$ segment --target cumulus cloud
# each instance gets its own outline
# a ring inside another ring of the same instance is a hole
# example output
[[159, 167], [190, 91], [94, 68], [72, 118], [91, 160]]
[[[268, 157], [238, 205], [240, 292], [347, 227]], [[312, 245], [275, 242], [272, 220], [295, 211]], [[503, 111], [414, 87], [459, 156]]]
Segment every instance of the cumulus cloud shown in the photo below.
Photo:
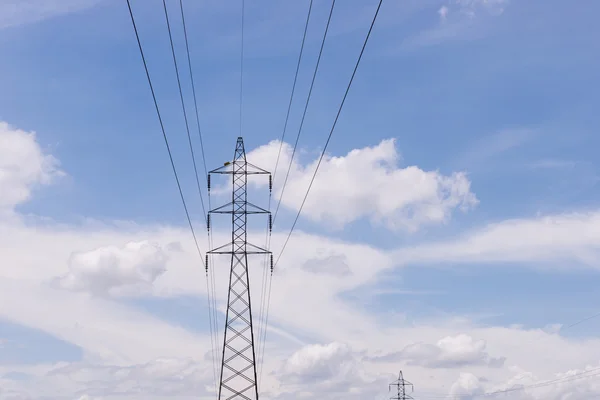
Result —
[[[384, 225], [390, 229], [414, 231], [424, 226], [446, 222], [456, 209], [467, 210], [479, 203], [471, 191], [470, 182], [464, 173], [460, 172], [444, 175], [437, 171], [425, 171], [415, 166], [398, 167], [399, 157], [394, 139], [383, 141], [377, 146], [353, 150], [343, 157], [325, 156], [303, 210], [303, 215], [315, 221], [326, 223], [339, 228], [366, 216], [374, 223]], [[298, 210], [317, 164], [317, 160], [302, 165], [295, 160], [290, 169], [290, 175], [282, 201], [283, 205], [294, 210]], [[274, 141], [249, 153], [247, 158], [254, 163], [268, 168], [274, 166], [280, 142]], [[281, 187], [292, 150], [288, 144], [284, 144], [275, 184], [275, 196], [281, 196]]]
[[480, 380], [476, 376], [471, 373], [460, 373], [460, 375], [456, 382], [451, 386], [449, 395], [453, 398], [459, 400], [469, 400], [474, 398], [478, 395], [484, 394], [483, 386]]
[[353, 366], [354, 360], [351, 348], [345, 344], [335, 342], [325, 345], [318, 344], [305, 346], [293, 354], [286, 362], [283, 369], [284, 375], [288, 377], [292, 377], [296, 380], [307, 382], [320, 381], [334, 378], [346, 372], [348, 368]]
[[460, 334], [455, 336], [448, 336], [438, 341], [435, 345], [422, 343], [413, 344], [405, 347], [402, 351], [381, 356], [370, 358], [374, 361], [406, 361], [410, 365], [423, 366], [429, 368], [457, 368], [481, 365], [493, 367], [502, 367], [506, 358], [493, 358], [485, 351], [487, 343], [483, 340], [474, 340], [471, 336], [464, 334]]
[[307, 397], [312, 397], [315, 393], [319, 393], [321, 397], [335, 398], [343, 394], [345, 398], [356, 399], [368, 397], [385, 387], [389, 378], [389, 374], [372, 374], [363, 364], [361, 355], [353, 351], [348, 344], [337, 342], [333, 342], [326, 345], [315, 344], [305, 346], [294, 353], [285, 361], [281, 370], [276, 375], [282, 385], [282, 389], [275, 398], [280, 399], [289, 399], [302, 397], [301, 393], [305, 393]]
[[12, 211], [14, 207], [28, 200], [31, 196], [32, 191], [36, 185], [45, 185], [50, 183], [57, 177], [64, 174], [59, 168], [58, 160], [51, 155], [44, 153], [37, 141], [35, 133], [16, 129], [1, 121], [0, 123], [0, 212]]
[[131, 285], [151, 285], [155, 279], [166, 271], [167, 254], [159, 245], [144, 241], [142, 242], [131, 242], [122, 247], [111, 246], [99, 248], [91, 251], [74, 253], [69, 260], [69, 272], [59, 279], [60, 286], [67, 289], [81, 291], [89, 291], [94, 294], [107, 294], [111, 289]]

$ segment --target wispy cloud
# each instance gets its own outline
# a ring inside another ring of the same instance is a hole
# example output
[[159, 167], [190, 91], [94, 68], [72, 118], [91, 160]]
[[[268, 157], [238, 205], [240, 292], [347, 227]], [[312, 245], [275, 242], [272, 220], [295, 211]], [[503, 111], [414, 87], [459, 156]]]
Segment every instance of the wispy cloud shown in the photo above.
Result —
[[507, 220], [476, 230], [450, 241], [402, 249], [397, 254], [396, 258], [409, 262], [434, 263], [438, 265], [452, 262], [481, 264], [502, 262], [529, 263], [548, 269], [555, 268], [572, 268], [578, 265], [594, 268], [599, 268], [600, 235], [597, 229], [600, 218], [600, 211], [550, 215], [536, 218]]
[[451, 163], [452, 168], [475, 170], [481, 171], [484, 166], [489, 167], [491, 161], [496, 158], [510, 151], [525, 145], [533, 140], [539, 132], [531, 129], [506, 129], [484, 136], [479, 139], [467, 144], [465, 150], [460, 154]]
[[415, 48], [440, 44], [446, 41], [460, 39], [464, 40], [478, 38], [490, 27], [489, 18], [501, 15], [509, 4], [509, 0], [454, 0], [450, 1], [440, 2], [437, 13], [439, 17], [434, 24], [407, 39], [403, 44], [404, 49]]
[[556, 159], [542, 159], [544, 160], [539, 160], [530, 164], [531, 169], [571, 169], [577, 166], [577, 162], [573, 161]]
[[61, 15], [79, 11], [94, 6], [103, 0], [4, 0], [0, 2], [0, 29], [33, 23], [43, 20]]

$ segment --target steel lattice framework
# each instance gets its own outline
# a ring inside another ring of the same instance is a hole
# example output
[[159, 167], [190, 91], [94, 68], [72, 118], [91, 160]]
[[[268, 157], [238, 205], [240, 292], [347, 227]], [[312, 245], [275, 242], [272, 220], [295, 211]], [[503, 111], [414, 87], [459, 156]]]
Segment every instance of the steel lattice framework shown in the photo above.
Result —
[[233, 161], [225, 163], [222, 167], [209, 172], [208, 183], [210, 191], [210, 174], [224, 174], [232, 176], [232, 201], [222, 206], [209, 211], [208, 222], [212, 214], [232, 214], [232, 233], [231, 242], [211, 250], [207, 254], [231, 254], [231, 264], [222, 356], [219, 390], [219, 399], [235, 399], [258, 400], [258, 392], [255, 345], [248, 266], [248, 254], [272, 254], [267, 250], [247, 242], [247, 218], [249, 214], [267, 214], [269, 218], [269, 229], [272, 229], [271, 215], [269, 211], [249, 203], [247, 197], [247, 181], [249, 175], [268, 175], [270, 191], [272, 187], [271, 174], [247, 161], [242, 137], [238, 137]]
[[413, 384], [409, 382], [404, 379], [402, 371], [400, 371], [398, 380], [394, 382], [389, 385], [389, 389], [391, 390], [392, 386], [396, 386], [397, 394], [389, 399], [393, 400], [411, 400], [414, 398], [407, 394], [407, 387], [410, 387], [413, 391]]

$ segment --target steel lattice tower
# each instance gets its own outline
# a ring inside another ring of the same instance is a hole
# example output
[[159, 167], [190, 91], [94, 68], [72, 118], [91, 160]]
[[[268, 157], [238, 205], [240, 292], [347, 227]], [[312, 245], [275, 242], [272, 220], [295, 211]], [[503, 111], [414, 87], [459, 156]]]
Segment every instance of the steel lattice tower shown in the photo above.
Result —
[[[219, 399], [235, 399], [258, 400], [258, 392], [255, 345], [248, 267], [248, 255], [256, 254], [272, 254], [267, 250], [251, 244], [247, 242], [247, 218], [249, 214], [267, 214], [269, 218], [269, 229], [273, 228], [270, 212], [247, 202], [247, 181], [249, 175], [269, 175], [269, 188], [272, 189], [272, 178], [269, 172], [253, 165], [247, 161], [242, 137], [238, 137], [233, 161], [225, 163], [222, 167], [209, 172], [208, 181], [210, 191], [210, 174], [224, 174], [232, 176], [232, 201], [222, 206], [209, 211], [207, 226], [210, 230], [210, 214], [232, 214], [232, 235], [231, 242], [211, 250], [207, 254], [231, 254], [231, 263], [223, 345], [219, 390]], [[271, 269], [273, 264], [271, 255]]]
[[394, 382], [389, 385], [389, 390], [391, 390], [392, 386], [397, 386], [397, 395], [391, 398], [391, 400], [408, 400], [413, 399], [407, 392], [406, 388], [411, 386], [411, 391], [414, 389], [413, 384], [409, 382], [404, 379], [402, 371], [400, 371], [398, 380]]

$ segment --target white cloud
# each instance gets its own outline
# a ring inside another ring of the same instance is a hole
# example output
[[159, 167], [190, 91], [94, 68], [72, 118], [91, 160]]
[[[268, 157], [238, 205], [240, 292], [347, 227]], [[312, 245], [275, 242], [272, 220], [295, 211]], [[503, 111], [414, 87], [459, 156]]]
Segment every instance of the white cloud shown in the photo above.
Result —
[[[552, 378], [545, 380], [532, 379], [532, 374], [523, 374], [526, 379], [525, 382], [521, 379], [513, 379], [500, 390], [512, 390], [526, 387], [521, 391], [516, 391], [522, 393], [521, 398], [525, 400], [533, 399], [538, 400], [553, 399], [560, 400], [564, 399], [575, 400], [586, 400], [600, 397], [600, 389], [599, 368], [589, 366], [584, 369], [576, 369], [555, 374]], [[521, 378], [520, 375], [515, 378]]]
[[470, 373], [460, 373], [458, 380], [451, 386], [450, 391], [450, 396], [458, 400], [469, 400], [474, 398], [474, 396], [483, 394], [484, 390], [482, 385], [478, 378], [474, 375]]
[[504, 383], [497, 385], [489, 385], [488, 379], [480, 375], [467, 372], [461, 372], [458, 378], [452, 385], [449, 394], [452, 399], [465, 400], [505, 396], [517, 400], [585, 400], [596, 398], [600, 395], [600, 389], [599, 368], [590, 366], [581, 370], [577, 369], [554, 374], [546, 379], [539, 379], [533, 373], [525, 371], [517, 367], [510, 367], [514, 374]]
[[491, 358], [485, 350], [487, 343], [483, 340], [475, 340], [470, 336], [465, 334], [461, 334], [453, 337], [449, 336], [438, 341], [437, 346], [441, 352], [438, 356], [437, 360], [439, 364], [460, 365], [467, 365], [480, 363], [491, 366], [501, 366], [504, 360], [500, 359]]
[[493, 358], [485, 351], [487, 343], [483, 340], [475, 340], [470, 336], [466, 334], [460, 334], [455, 336], [448, 336], [438, 341], [435, 345], [423, 343], [417, 343], [407, 346], [402, 350], [398, 352], [372, 358], [373, 361], [404, 361], [411, 365], [423, 366], [429, 368], [462, 368], [468, 366], [472, 366], [481, 365], [493, 367], [500, 367], [504, 364], [505, 358]]
[[479, 262], [513, 262], [544, 263], [543, 268], [562, 268], [573, 267], [568, 261], [599, 268], [600, 266], [600, 210], [583, 213], [574, 213], [550, 215], [537, 218], [508, 220], [489, 225], [482, 229], [478, 229], [453, 240], [399, 250], [397, 254], [405, 263], [414, 263]]
[[132, 363], [142, 363], [166, 355], [174, 357], [187, 357], [193, 354], [200, 358], [211, 348], [208, 336], [193, 333], [152, 316], [136, 308], [104, 299], [91, 297], [84, 294], [48, 288], [39, 280], [15, 280], [2, 277], [0, 281], [0, 318], [8, 322], [40, 331], [81, 348], [87, 359], [125, 365]]
[[[37, 371], [32, 370], [25, 374], [26, 380], [20, 384], [16, 379], [0, 378], [1, 387], [12, 387], [14, 395], [24, 396], [24, 398], [42, 398], [61, 399], [68, 398], [82, 400], [97, 400], [109, 398], [126, 399], [162, 399], [166, 397], [187, 399], [194, 398], [214, 398], [213, 376], [208, 363], [203, 363], [187, 358], [158, 358], [147, 363], [124, 366], [85, 363], [59, 364]], [[33, 385], [36, 389], [31, 391]]]
[[58, 167], [58, 162], [53, 156], [45, 154], [37, 142], [35, 133], [12, 128], [6, 122], [0, 122], [0, 214], [12, 211], [14, 207], [28, 200], [36, 185], [45, 185], [51, 183], [53, 179], [63, 174]]
[[[423, 226], [447, 222], [455, 208], [466, 210], [478, 203], [470, 187], [470, 183], [466, 175], [460, 172], [444, 175], [437, 171], [425, 171], [415, 166], [398, 167], [399, 157], [394, 140], [385, 140], [376, 146], [353, 150], [343, 157], [325, 156], [303, 210], [303, 215], [313, 220], [340, 227], [364, 217], [370, 218], [372, 222], [384, 225], [391, 229], [417, 230]], [[282, 201], [283, 205], [294, 210], [298, 210], [317, 164], [317, 159], [303, 166], [295, 160], [290, 171], [290, 176]], [[280, 142], [274, 141], [249, 153], [247, 158], [254, 163], [268, 168], [274, 166]], [[286, 168], [291, 157], [291, 147], [284, 143], [279, 169], [276, 174], [275, 199], [280, 195]]]
[[[525, 371], [535, 371], [535, 382], [553, 378], [558, 370], [597, 364], [600, 344], [597, 340], [581, 341], [564, 339], [556, 334], [512, 328], [482, 328], [464, 323], [459, 327], [439, 321], [413, 326], [397, 320], [378, 321], [375, 316], [342, 300], [338, 294], [372, 280], [378, 272], [393, 265], [387, 253], [364, 246], [301, 234], [291, 244], [289, 258], [276, 273], [271, 302], [270, 325], [303, 337], [315, 338], [322, 343], [338, 342], [330, 346], [317, 346], [315, 353], [297, 348], [297, 343], [269, 333], [263, 382], [270, 398], [288, 399], [301, 392], [308, 398], [317, 391], [330, 400], [346, 394], [351, 399], [365, 398], [387, 389], [388, 374], [396, 374], [399, 368], [404, 369], [407, 376], [420, 390], [440, 392], [443, 385], [448, 388], [457, 380], [456, 369], [436, 368], [403, 360], [391, 362], [371, 362], [362, 355], [373, 355], [377, 350], [400, 351], [415, 342], [434, 343], [448, 354], [455, 348], [469, 355], [450, 359], [473, 360], [487, 350], [495, 357], [507, 357], [503, 368], [489, 368], [489, 362], [475, 362], [468, 365], [474, 375], [487, 377], [482, 384], [488, 392], [503, 387], [514, 374], [506, 367], [519, 364]], [[105, 228], [88, 231], [73, 226], [68, 229], [52, 227], [40, 228], [10, 227], [3, 226], [1, 242], [8, 246], [0, 249], [0, 258], [4, 260], [0, 282], [0, 316], [13, 322], [35, 328], [82, 347], [86, 355], [100, 363], [116, 364], [127, 368], [133, 363], [145, 363], [160, 357], [183, 358], [191, 355], [198, 363], [211, 346], [208, 337], [195, 335], [121, 304], [76, 293], [40, 287], [40, 282], [68, 268], [67, 261], [73, 249], [106, 247], [107, 243], [140, 242], [142, 236], [155, 243], [180, 242], [182, 251], [172, 255], [166, 272], [153, 282], [158, 293], [202, 295], [204, 277], [188, 233], [183, 229], [137, 227], [130, 230]], [[324, 261], [335, 254], [344, 254], [350, 274], [341, 276], [302, 269], [307, 260], [318, 258]], [[331, 377], [317, 386], [307, 383], [316, 370]], [[456, 329], [477, 340], [438, 340], [445, 337], [456, 338]], [[223, 299], [226, 277], [218, 274], [219, 298]], [[36, 244], [36, 254], [25, 251], [33, 240]], [[101, 380], [108, 382], [122, 382], [119, 377], [109, 376]], [[133, 394], [122, 394], [122, 398], [140, 400]], [[360, 395], [350, 391], [350, 383], [354, 383]], [[289, 355], [297, 351], [299, 355], [290, 362]], [[81, 383], [82, 387], [94, 387], [92, 383]], [[274, 371], [286, 371], [290, 374], [273, 374]], [[521, 349], [523, 343], [527, 344], [527, 353]], [[227, 274], [224, 264], [219, 273]], [[149, 383], [140, 383], [141, 387], [151, 387]], [[96, 393], [89, 391], [84, 393], [94, 397]], [[260, 271], [254, 263], [252, 269]], [[552, 355], [548, 361], [544, 355]]]
[[114, 288], [133, 285], [151, 285], [155, 279], [166, 271], [167, 253], [158, 245], [144, 240], [143, 242], [131, 242], [122, 247], [111, 246], [103, 247], [87, 252], [76, 252], [69, 258], [69, 272], [58, 280], [60, 287], [72, 290], [82, 290], [89, 291], [94, 294], [104, 295]]
[[298, 380], [311, 382], [332, 379], [343, 373], [348, 373], [347, 368], [352, 368], [354, 361], [353, 354], [351, 348], [344, 344], [335, 342], [327, 345], [309, 345], [302, 348], [293, 354], [286, 362], [283, 369], [284, 374]]
[[[385, 391], [400, 367], [419, 390], [447, 395], [450, 389], [459, 397], [553, 379], [559, 371], [580, 370], [598, 365], [599, 339], [567, 339], [555, 333], [518, 328], [482, 327], [468, 321], [435, 320], [413, 325], [400, 316], [381, 321], [379, 312], [348, 302], [343, 293], [373, 283], [381, 272], [408, 263], [439, 263], [446, 260], [485, 261], [546, 261], [559, 255], [593, 264], [597, 258], [600, 213], [591, 212], [501, 222], [450, 241], [388, 251], [297, 231], [275, 274], [270, 313], [271, 329], [266, 347], [264, 385], [269, 398], [290, 399], [319, 397], [325, 399], [365, 399]], [[152, 399], [159, 394], [186, 399], [209, 391], [210, 363], [203, 359], [211, 347], [207, 332], [193, 333], [119, 301], [51, 287], [46, 284], [51, 278], [70, 274], [78, 289], [115, 288], [125, 282], [152, 282], [152, 292], [145, 293], [161, 296], [204, 295], [204, 274], [188, 231], [184, 228], [131, 225], [61, 225], [47, 221], [33, 226], [13, 221], [0, 223], [0, 319], [35, 329], [82, 348], [84, 361], [45, 368], [41, 366], [0, 365], [0, 388], [22, 398], [79, 398]], [[561, 400], [568, 394], [577, 400], [592, 398], [598, 394], [598, 378], [575, 382], [565, 382], [550, 388], [514, 392], [516, 399]], [[435, 343], [407, 359], [372, 362], [374, 355], [401, 352], [415, 343]], [[216, 264], [219, 303], [223, 304], [227, 278], [227, 259]], [[32, 373], [32, 380], [8, 379], [8, 372]], [[251, 281], [257, 288], [260, 265], [252, 261]], [[284, 238], [277, 233], [272, 237], [275, 250]], [[502, 367], [491, 362], [494, 358], [507, 358]], [[299, 347], [299, 342], [331, 344]], [[203, 309], [189, 318], [206, 318]], [[218, 231], [215, 243], [228, 240]], [[327, 161], [335, 167], [340, 161], [334, 158]], [[328, 377], [315, 384], [315, 376]], [[129, 242], [131, 248], [114, 245]], [[390, 160], [375, 154], [372, 159]], [[461, 368], [442, 368], [439, 363], [447, 365]], [[169, 249], [169, 257], [163, 259], [165, 249]], [[363, 165], [378, 167], [375, 161]]]
[[71, 365], [54, 370], [49, 374], [62, 379], [67, 378], [79, 384], [80, 390], [84, 390], [90, 395], [106, 397], [126, 393], [135, 394], [136, 398], [145, 397], [152, 397], [156, 398], [196, 394], [200, 396], [207, 396], [212, 378], [211, 363], [200, 363], [192, 359], [159, 358], [148, 363], [124, 367], [105, 365]]
[[280, 392], [275, 398], [283, 399], [303, 397], [312, 398], [318, 392], [321, 397], [334, 398], [343, 394], [346, 398], [355, 399], [369, 397], [387, 384], [388, 374], [374, 374], [362, 365], [362, 356], [352, 350], [349, 345], [337, 342], [333, 342], [326, 345], [317, 344], [305, 346], [294, 353], [285, 361], [281, 370], [276, 375], [283, 384]]

